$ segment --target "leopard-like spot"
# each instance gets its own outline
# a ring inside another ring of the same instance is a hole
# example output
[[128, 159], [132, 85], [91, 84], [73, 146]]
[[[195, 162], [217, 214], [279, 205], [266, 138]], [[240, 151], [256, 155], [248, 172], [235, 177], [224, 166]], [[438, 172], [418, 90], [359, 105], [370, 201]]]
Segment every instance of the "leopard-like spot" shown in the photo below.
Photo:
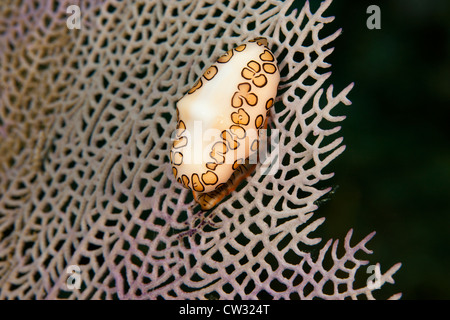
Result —
[[230, 132], [234, 135], [238, 137], [238, 139], [244, 139], [246, 135], [246, 133], [245, 129], [238, 125], [232, 125], [230, 128]]
[[259, 141], [260, 140], [256, 139], [252, 142], [250, 149], [251, 147], [251, 151], [257, 151], [259, 146]]
[[244, 163], [244, 160], [242, 159], [237, 159], [233, 164], [232, 166], [233, 170], [236, 170], [239, 166], [240, 165]]
[[226, 130], [225, 130], [223, 131], [222, 131], [221, 135], [224, 141], [226, 141], [230, 149], [235, 150], [239, 145], [239, 143], [235, 140], [231, 134], [231, 133]]
[[276, 66], [274, 64], [270, 63], [264, 63], [263, 66], [263, 70], [268, 73], [271, 74], [275, 73], [276, 71]]
[[258, 98], [255, 94], [250, 92], [251, 88], [251, 84], [244, 82], [246, 83], [240, 83], [238, 86], [238, 91], [234, 93], [233, 97], [232, 98], [231, 105], [236, 108], [238, 108], [242, 106], [244, 101], [246, 101], [248, 105], [253, 106], [257, 105]]
[[262, 37], [258, 37], [254, 39], [249, 41], [250, 42], [256, 42], [259, 46], [263, 46], [268, 47], [268, 42], [266, 38]]
[[206, 189], [205, 188], [201, 182], [197, 173], [193, 173], [195, 174], [192, 174], [192, 182], [193, 190], [197, 191], [198, 192], [202, 192]]
[[244, 49], [245, 51], [246, 45], [247, 44], [243, 44], [233, 49], [236, 50], [238, 52], [242, 52]]
[[182, 182], [182, 183], [184, 187], [189, 189], [189, 178], [185, 175], [183, 174], [181, 178]]
[[221, 142], [217, 142], [214, 144], [210, 153], [210, 157], [215, 160], [217, 164], [223, 164], [225, 160], [224, 154], [228, 151], [227, 146], [224, 142], [220, 141]]
[[217, 163], [211, 162], [207, 162], [206, 165], [207, 168], [211, 170], [215, 170], [218, 165]]
[[222, 63], [227, 63], [232, 57], [234, 53], [233, 54], [233, 50], [228, 50], [225, 54], [218, 58], [217, 62]]
[[263, 123], [263, 117], [262, 115], [258, 115], [256, 119], [255, 120], [255, 125], [258, 130], [262, 125]]
[[208, 185], [212, 185], [216, 184], [218, 180], [218, 177], [214, 172], [210, 171], [205, 172], [207, 173], [202, 174], [202, 180], [204, 184]]
[[258, 87], [262, 87], [266, 85], [267, 83], [267, 79], [265, 75], [261, 73], [260, 74], [261, 68], [261, 67], [259, 63], [253, 60], [251, 60], [247, 65], [241, 72], [242, 77], [248, 80], [251, 80], [254, 85]]
[[182, 148], [182, 147], [186, 146], [188, 141], [187, 137], [184, 136], [174, 141], [173, 146], [174, 149]]
[[177, 177], [177, 168], [173, 166], [172, 165], [172, 169], [174, 177]]
[[202, 87], [202, 82], [201, 77], [188, 92], [188, 94], [192, 94], [197, 90]]
[[179, 152], [175, 152], [173, 156], [173, 164], [177, 165], [181, 165], [183, 161], [183, 154]]
[[266, 102], [266, 110], [269, 109], [273, 106], [274, 100], [275, 99], [271, 98]]
[[213, 65], [214, 66], [209, 67], [205, 72], [203, 76], [208, 80], [209, 80], [213, 79], [216, 74], [217, 74], [218, 70], [218, 68], [217, 67]]
[[264, 52], [259, 56], [262, 61], [266, 61], [273, 62], [275, 60], [273, 55], [272, 54], [269, 50], [264, 50]]
[[248, 114], [243, 108], [241, 108], [237, 110], [239, 111], [237, 112], [233, 112], [231, 115], [231, 119], [235, 124], [246, 125], [249, 123], [250, 119], [249, 115]]

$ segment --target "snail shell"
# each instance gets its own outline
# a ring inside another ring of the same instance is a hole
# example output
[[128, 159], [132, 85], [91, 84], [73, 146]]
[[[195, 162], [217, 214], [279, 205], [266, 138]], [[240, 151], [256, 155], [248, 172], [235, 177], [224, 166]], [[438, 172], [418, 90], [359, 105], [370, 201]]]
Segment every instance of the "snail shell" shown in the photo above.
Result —
[[258, 150], [259, 129], [265, 127], [267, 117], [276, 97], [280, 76], [275, 57], [269, 49], [265, 38], [257, 38], [228, 51], [209, 67], [182, 99], [177, 102], [177, 128], [174, 133], [170, 158], [175, 179], [185, 187], [193, 191], [194, 197], [204, 210], [212, 208], [227, 194], [233, 190], [241, 180], [250, 174], [253, 167], [247, 159]]

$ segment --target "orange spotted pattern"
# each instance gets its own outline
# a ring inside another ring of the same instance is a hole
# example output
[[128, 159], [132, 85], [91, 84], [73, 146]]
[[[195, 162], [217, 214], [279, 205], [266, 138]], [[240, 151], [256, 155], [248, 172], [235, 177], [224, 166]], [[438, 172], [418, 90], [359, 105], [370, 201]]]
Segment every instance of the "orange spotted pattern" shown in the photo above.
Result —
[[[238, 185], [240, 181], [250, 174], [255, 165], [250, 165], [247, 159], [237, 159], [232, 166], [233, 172], [228, 181], [220, 181], [218, 176], [214, 171], [225, 162], [225, 155], [230, 150], [236, 149], [246, 136], [246, 126], [253, 124], [258, 130], [268, 123], [266, 118], [269, 110], [273, 105], [275, 99], [271, 98], [264, 102], [267, 112], [256, 115], [252, 120], [246, 109], [257, 105], [259, 99], [253, 88], [262, 88], [267, 85], [269, 76], [277, 71], [274, 55], [268, 49], [267, 39], [259, 37], [250, 41], [264, 47], [264, 52], [259, 55], [259, 59], [249, 61], [241, 71], [242, 82], [238, 84], [229, 104], [233, 107], [230, 116], [233, 123], [227, 130], [222, 131], [222, 141], [214, 144], [209, 154], [212, 161], [206, 163], [207, 172], [201, 173], [195, 173], [190, 177], [183, 174], [180, 178], [178, 167], [183, 164], [183, 154], [178, 150], [188, 144], [187, 136], [183, 135], [186, 128], [184, 122], [179, 119], [178, 108], [177, 115], [178, 120], [176, 133], [170, 155], [173, 173], [177, 181], [181, 183], [184, 187], [192, 190], [196, 201], [205, 210], [210, 209], [216, 205]], [[192, 95], [203, 86], [206, 81], [211, 81], [219, 71], [217, 65], [213, 64], [194, 85], [187, 93]], [[236, 55], [245, 51], [247, 44], [242, 44], [227, 52], [218, 58], [216, 64], [226, 64]], [[258, 148], [259, 142], [257, 138], [251, 144], [250, 149], [255, 152]], [[211, 192], [203, 192], [206, 185], [215, 186], [215, 190]]]

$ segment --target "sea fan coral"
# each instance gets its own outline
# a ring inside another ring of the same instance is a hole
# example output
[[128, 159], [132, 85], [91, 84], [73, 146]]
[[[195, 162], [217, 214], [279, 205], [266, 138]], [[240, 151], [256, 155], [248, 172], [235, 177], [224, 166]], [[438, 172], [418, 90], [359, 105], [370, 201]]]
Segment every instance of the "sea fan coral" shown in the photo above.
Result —
[[[336, 299], [365, 297], [373, 298], [372, 292], [387, 282], [393, 282], [392, 275], [400, 268], [399, 263], [377, 277], [377, 284], [354, 288], [356, 272], [369, 263], [355, 258], [357, 251], [370, 252], [365, 246], [373, 234], [354, 245], [350, 245], [351, 231], [347, 235], [340, 255], [338, 241], [328, 240], [324, 246], [309, 234], [324, 222], [324, 218], [315, 218], [316, 202], [331, 190], [316, 187], [318, 182], [331, 178], [333, 174], [323, 172], [324, 168], [344, 150], [341, 137], [336, 137], [344, 117], [330, 114], [338, 103], [351, 104], [347, 97], [353, 83], [335, 95], [332, 86], [325, 84], [332, 73], [323, 71], [331, 66], [324, 61], [334, 50], [329, 46], [341, 31], [324, 36], [318, 32], [334, 18], [322, 16], [332, 0], [324, 1], [314, 13], [307, 2], [301, 10], [294, 9], [292, 1], [209, 1], [71, 1], [23, 1], [22, 6], [11, 0], [0, 8], [0, 144], [0, 297], [27, 299], [156, 299], [214, 299], [317, 298]], [[176, 125], [175, 105], [209, 64], [234, 45], [259, 36], [265, 36], [278, 61], [282, 78], [268, 128], [279, 133], [278, 169], [269, 174], [257, 166], [255, 173], [211, 212], [205, 214], [196, 206], [191, 194], [174, 181], [169, 161], [170, 137]], [[67, 27], [67, 7], [78, 4], [81, 14], [80, 29]]]

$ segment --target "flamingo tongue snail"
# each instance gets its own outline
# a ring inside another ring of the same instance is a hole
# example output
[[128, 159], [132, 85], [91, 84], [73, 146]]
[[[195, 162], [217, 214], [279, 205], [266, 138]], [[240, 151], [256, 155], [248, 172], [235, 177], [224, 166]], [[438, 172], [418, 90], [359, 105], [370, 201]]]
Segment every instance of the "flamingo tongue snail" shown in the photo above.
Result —
[[219, 203], [225, 196], [235, 189], [240, 182], [251, 173], [255, 166], [248, 158], [259, 149], [259, 130], [267, 126], [267, 117], [276, 97], [280, 76], [275, 57], [268, 48], [266, 38], [257, 38], [238, 46], [219, 57], [215, 63], [207, 69], [185, 96], [177, 102], [177, 127], [174, 133], [170, 157], [174, 178], [185, 187], [192, 190], [195, 200], [203, 210], [209, 210]]

